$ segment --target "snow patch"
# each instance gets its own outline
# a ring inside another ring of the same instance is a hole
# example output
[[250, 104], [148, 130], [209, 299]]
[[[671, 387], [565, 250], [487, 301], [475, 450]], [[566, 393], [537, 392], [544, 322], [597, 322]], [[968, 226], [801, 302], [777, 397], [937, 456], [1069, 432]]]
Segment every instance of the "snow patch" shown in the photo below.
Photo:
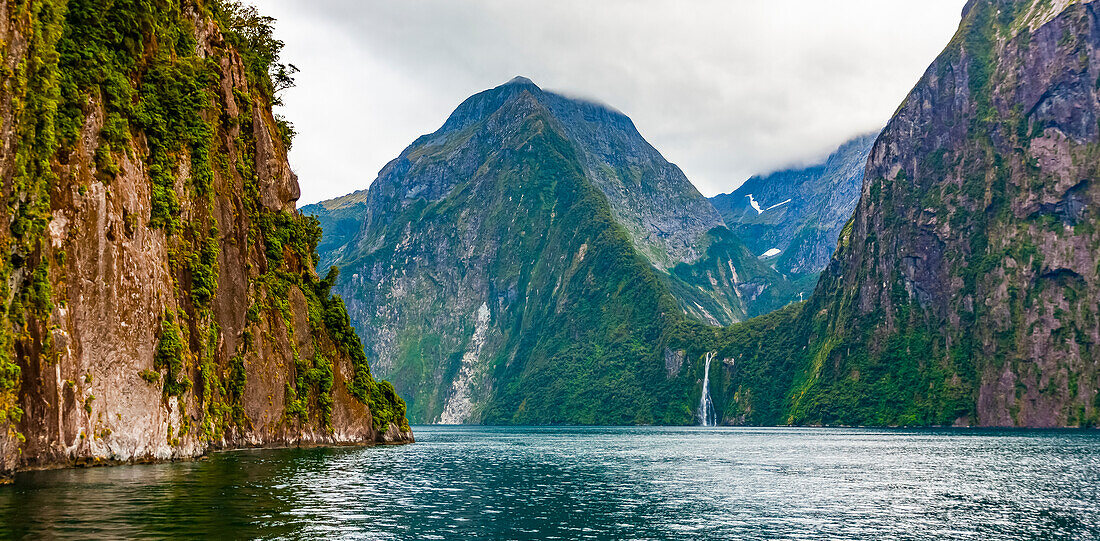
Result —
[[773, 209], [791, 202], [791, 198], [786, 200], [780, 203], [770, 206], [765, 209], [765, 211]]
[[771, 210], [784, 205], [791, 202], [791, 199], [788, 199], [782, 202], [770, 206], [766, 208], [762, 208], [759, 203], [755, 199], [752, 193], [746, 195], [749, 199], [749, 203], [752, 208], [757, 211], [758, 215], [766, 211]]
[[753, 194], [749, 193], [751, 194], [747, 194], [748, 199], [751, 206], [754, 209], [760, 214], [764, 211], [763, 210], [757, 201], [754, 199]]
[[781, 251], [781, 250], [777, 248], [772, 248], [763, 253], [760, 257], [771, 257], [777, 255], [782, 252]]

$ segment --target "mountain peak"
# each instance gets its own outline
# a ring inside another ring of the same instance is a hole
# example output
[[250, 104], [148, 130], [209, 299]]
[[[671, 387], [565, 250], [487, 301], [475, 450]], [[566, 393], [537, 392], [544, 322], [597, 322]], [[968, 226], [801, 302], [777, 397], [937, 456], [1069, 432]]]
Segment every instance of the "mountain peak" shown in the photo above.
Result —
[[[670, 163], [644, 139], [626, 115], [602, 103], [569, 97], [543, 90], [525, 77], [515, 77], [511, 81], [467, 98], [451, 114], [441, 128], [414, 141], [393, 164], [394, 168], [412, 167], [411, 163], [442, 148], [496, 149], [506, 137], [516, 134], [530, 113], [544, 114], [551, 125], [580, 150], [584, 167], [592, 183], [607, 196], [615, 217], [624, 223], [639, 249], [659, 268], [668, 269], [682, 262], [693, 262], [705, 253], [695, 244], [714, 227], [724, 225], [717, 212], [676, 166]], [[445, 196], [459, 179], [471, 175], [473, 171], [431, 177], [415, 177], [426, 186], [412, 195], [434, 201]], [[382, 184], [393, 182], [393, 194], [407, 194], [414, 183], [402, 173], [391, 175], [384, 169], [379, 178]], [[445, 163], [453, 163], [454, 157], [438, 156]], [[480, 151], [471, 155], [482, 156]]]
[[532, 80], [526, 77], [522, 76], [516, 76], [501, 86], [517, 85], [528, 86], [534, 86], [535, 88], [539, 88]]
[[[682, 313], [717, 325], [742, 320], [784, 304], [798, 293], [786, 278], [757, 258], [726, 229], [718, 213], [681, 172], [645, 140], [627, 116], [604, 105], [541, 90], [523, 77], [463, 100], [440, 129], [417, 139], [383, 169], [366, 192], [310, 208], [324, 229], [319, 269], [340, 268], [331, 292], [345, 296], [349, 319], [364, 330], [362, 343], [380, 374], [394, 375], [394, 387], [408, 397], [412, 419], [421, 422], [567, 422], [587, 414], [569, 402], [606, 382], [643, 373], [665, 382], [669, 372], [648, 370], [655, 365], [646, 351], [659, 351], [663, 318]], [[625, 331], [640, 338], [621, 363], [595, 363], [613, 371], [579, 381], [581, 387], [558, 387], [524, 407], [529, 391], [558, 373], [579, 374], [590, 370], [595, 352], [618, 350], [617, 338]], [[669, 418], [661, 408], [653, 419]]]

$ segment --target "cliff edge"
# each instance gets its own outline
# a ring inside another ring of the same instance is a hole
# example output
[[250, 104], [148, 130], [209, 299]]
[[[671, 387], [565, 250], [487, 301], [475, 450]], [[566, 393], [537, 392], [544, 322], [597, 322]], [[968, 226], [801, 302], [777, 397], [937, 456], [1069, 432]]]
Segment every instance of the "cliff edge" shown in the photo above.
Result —
[[2, 213], [8, 226], [0, 231], [0, 451], [0, 476], [19, 469], [77, 464], [179, 459], [225, 448], [292, 445], [412, 441], [403, 403], [388, 382], [375, 380], [340, 299], [329, 294], [335, 275], [321, 280], [314, 271], [320, 227], [294, 210], [300, 188], [285, 156], [294, 131], [271, 111], [278, 87], [289, 82], [289, 69], [277, 62], [281, 43], [271, 37], [271, 20], [235, 3], [192, 0], [140, 3], [81, 0], [33, 0], [20, 3], [0, 1], [0, 79]]

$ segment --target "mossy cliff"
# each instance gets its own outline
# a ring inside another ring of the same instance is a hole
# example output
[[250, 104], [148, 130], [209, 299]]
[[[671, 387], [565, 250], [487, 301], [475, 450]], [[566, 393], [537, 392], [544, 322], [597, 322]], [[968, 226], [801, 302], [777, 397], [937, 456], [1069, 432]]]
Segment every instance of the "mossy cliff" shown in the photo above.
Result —
[[25, 0], [0, 2], [0, 122], [3, 227], [0, 236], [0, 475], [19, 468], [190, 457], [218, 448], [309, 443], [411, 441], [402, 401], [388, 383], [374, 380], [341, 300], [331, 295], [332, 279], [320, 279], [314, 271], [320, 227], [294, 210], [299, 186], [285, 159], [294, 130], [271, 112], [278, 88], [290, 82], [290, 69], [277, 61], [281, 43], [271, 38], [271, 20], [233, 3], [196, 0]]
[[685, 323], [670, 335], [670, 347], [682, 347], [693, 360], [711, 349], [726, 361], [712, 376], [716, 407], [726, 423], [771, 424], [978, 425], [1050, 427], [1100, 424], [1100, 227], [1100, 9], [1095, 2], [973, 0], [967, 4], [958, 33], [917, 84], [873, 146], [855, 216], [840, 234], [838, 249], [809, 302], [741, 325], [716, 331]]

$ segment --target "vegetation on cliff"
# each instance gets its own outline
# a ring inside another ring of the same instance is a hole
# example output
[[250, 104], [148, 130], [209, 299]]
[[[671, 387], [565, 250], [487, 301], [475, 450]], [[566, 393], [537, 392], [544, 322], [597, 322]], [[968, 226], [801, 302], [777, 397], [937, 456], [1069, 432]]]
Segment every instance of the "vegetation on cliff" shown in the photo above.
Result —
[[800, 307], [718, 331], [687, 325], [675, 332], [670, 342], [694, 355], [713, 350], [731, 361], [715, 400], [726, 421], [757, 424], [1095, 426], [1100, 422], [1100, 378], [1097, 255], [1100, 245], [1095, 226], [1100, 129], [1096, 81], [1100, 80], [1095, 3], [1073, 3], [1055, 10], [1050, 4], [975, 0], [968, 4], [958, 34], [921, 80], [879, 138], [869, 160], [861, 201], [811, 299]]
[[[148, 181], [146, 207], [124, 207], [123, 229], [106, 231], [109, 243], [145, 230], [162, 231], [171, 285], [152, 364], [133, 376], [163, 387], [164, 397], [199, 405], [199, 415], [186, 415], [168, 438], [175, 442], [197, 426], [201, 440], [224, 442], [228, 431], [250, 431], [252, 422], [242, 408], [249, 352], [271, 340], [269, 320], [282, 319], [291, 345], [301, 340], [294, 333], [310, 332], [318, 348], [311, 360], [296, 359], [296, 399], [288, 401], [287, 414], [332, 430], [333, 370], [330, 354], [348, 358], [353, 366], [350, 393], [372, 409], [376, 429], [383, 431], [392, 423], [407, 430], [403, 403], [388, 384], [374, 380], [340, 301], [313, 271], [320, 231], [315, 220], [302, 216], [271, 190], [283, 189], [265, 161], [281, 159], [294, 136], [292, 126], [270, 112], [279, 90], [293, 83], [294, 68], [279, 61], [282, 44], [272, 36], [272, 19], [233, 1], [30, 0], [7, 5], [13, 33], [5, 43], [3, 100], [5, 123], [15, 131], [14, 156], [4, 163], [4, 213], [10, 226], [0, 233], [6, 255], [0, 264], [4, 317], [0, 326], [0, 421], [12, 432], [25, 420], [21, 401], [22, 381], [60, 359], [55, 339], [72, 340], [62, 318], [80, 299], [68, 299], [74, 262], [66, 257], [65, 222], [53, 223], [90, 191], [127, 190], [128, 184], [117, 185], [120, 175], [144, 175]], [[287, 299], [291, 289], [300, 290], [308, 302], [308, 329], [294, 329]], [[225, 337], [226, 305], [252, 305], [239, 336]], [[227, 232], [225, 208], [240, 208], [247, 231], [242, 240]], [[224, 265], [247, 265], [247, 284], [223, 288], [218, 279], [244, 270]], [[226, 260], [225, 246], [237, 245], [248, 262]], [[242, 194], [214, 193], [218, 183], [243, 185]], [[225, 351], [226, 342], [238, 344], [234, 351]], [[243, 80], [234, 79], [239, 65]], [[35, 376], [32, 387], [44, 384]]]

